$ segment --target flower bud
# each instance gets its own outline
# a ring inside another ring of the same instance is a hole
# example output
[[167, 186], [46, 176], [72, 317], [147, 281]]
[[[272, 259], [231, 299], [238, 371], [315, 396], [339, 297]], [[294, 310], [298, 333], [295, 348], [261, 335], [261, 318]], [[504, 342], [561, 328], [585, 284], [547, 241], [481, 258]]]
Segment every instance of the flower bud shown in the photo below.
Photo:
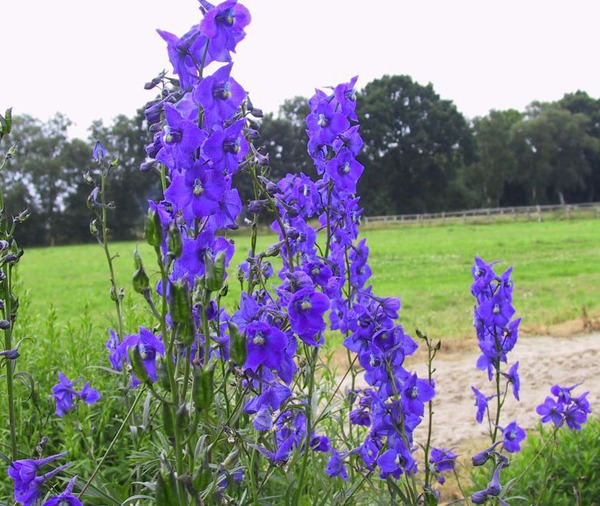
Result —
[[159, 215], [155, 210], [149, 209], [146, 221], [145, 228], [145, 237], [148, 244], [153, 247], [157, 248], [161, 246], [163, 237], [162, 230], [162, 226]]
[[26, 221], [31, 215], [31, 214], [28, 209], [26, 209], [22, 211], [14, 218], [16, 222], [22, 223]]
[[246, 137], [250, 140], [255, 140], [260, 138], [260, 133], [258, 130], [247, 128], [245, 131]]
[[181, 404], [176, 413], [176, 426], [178, 430], [183, 431], [187, 431], [189, 426], [190, 418], [188, 409], [185, 402]]
[[209, 253], [205, 253], [205, 274], [206, 288], [212, 292], [220, 290], [223, 285], [225, 274], [225, 264], [226, 256], [224, 251], [219, 251], [214, 259]]
[[163, 355], [157, 354], [155, 360], [157, 378], [160, 384], [166, 391], [170, 391], [171, 387], [169, 380], [168, 375], [167, 369], [164, 357]]
[[203, 368], [198, 367], [194, 367], [193, 374], [194, 377], [192, 389], [192, 397], [195, 407], [200, 411], [209, 408], [212, 404], [214, 397], [214, 363]]
[[177, 258], [181, 257], [183, 246], [180, 228], [176, 224], [172, 222], [169, 226], [167, 234], [167, 245], [168, 255], [173, 258]]
[[138, 345], [127, 348], [129, 349], [127, 350], [133, 371], [137, 379], [142, 383], [150, 383], [150, 378], [148, 372], [145, 367], [141, 355]]
[[0, 264], [15, 264], [19, 261], [20, 255], [13, 253], [9, 253], [1, 258], [0, 260]]
[[488, 450], [486, 449], [473, 455], [472, 460], [473, 467], [474, 466], [481, 466], [485, 464], [489, 459], [490, 458], [490, 454]]
[[152, 161], [145, 162], [140, 165], [139, 170], [142, 172], [148, 172], [154, 168], [155, 167], [157, 163], [155, 160], [150, 160]]
[[17, 349], [9, 349], [11, 350], [7, 350], [0, 352], [0, 356], [2, 356], [6, 358], [4, 359], [11, 360], [16, 360], [20, 355]]
[[170, 471], [160, 470], [158, 474], [155, 489], [156, 506], [169, 506], [180, 503], [177, 491], [177, 483], [174, 474]]
[[248, 203], [248, 207], [247, 208], [249, 213], [259, 213], [264, 209], [267, 207], [268, 201], [266, 200], [253, 200]]
[[231, 361], [237, 365], [241, 366], [246, 362], [247, 354], [247, 349], [246, 340], [244, 336], [240, 334], [237, 325], [232, 321], [228, 319], [229, 339], [229, 345], [230, 343], [229, 353]]
[[93, 149], [93, 157], [95, 161], [99, 163], [103, 160], [107, 153], [106, 149], [104, 147], [100, 141], [96, 141], [95, 145]]
[[166, 436], [171, 439], [175, 438], [175, 422], [173, 412], [170, 405], [163, 402], [162, 405], [162, 411], [163, 429]]
[[191, 309], [191, 303], [187, 286], [184, 282], [179, 280], [180, 281], [171, 282], [169, 286], [169, 301], [171, 321], [175, 324], [187, 324], [191, 319], [192, 314]]
[[0, 330], [7, 330], [11, 328], [10, 322], [7, 320], [2, 319], [1, 321], [0, 319]]
[[91, 235], [97, 236], [98, 235], [97, 220], [98, 219], [94, 219], [94, 220], [90, 222], [89, 228]]
[[150, 290], [149, 278], [144, 269], [142, 264], [134, 273], [132, 279], [133, 287], [135, 292], [142, 294], [148, 293]]

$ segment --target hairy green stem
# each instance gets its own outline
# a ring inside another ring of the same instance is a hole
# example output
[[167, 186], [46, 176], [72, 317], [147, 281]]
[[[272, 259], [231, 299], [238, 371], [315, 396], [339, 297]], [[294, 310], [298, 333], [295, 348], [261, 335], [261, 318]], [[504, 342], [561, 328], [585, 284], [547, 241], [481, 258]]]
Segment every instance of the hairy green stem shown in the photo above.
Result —
[[[13, 462], [18, 459], [18, 449], [16, 429], [15, 399], [14, 396], [14, 361], [6, 358], [6, 377], [9, 418], [11, 449], [11, 454]], [[14, 321], [11, 317], [12, 309], [11, 297], [12, 293], [12, 266], [3, 265], [2, 269], [5, 275], [4, 286], [4, 318], [11, 323], [9, 328], [4, 331], [4, 340], [5, 350], [12, 350], [12, 334]]]

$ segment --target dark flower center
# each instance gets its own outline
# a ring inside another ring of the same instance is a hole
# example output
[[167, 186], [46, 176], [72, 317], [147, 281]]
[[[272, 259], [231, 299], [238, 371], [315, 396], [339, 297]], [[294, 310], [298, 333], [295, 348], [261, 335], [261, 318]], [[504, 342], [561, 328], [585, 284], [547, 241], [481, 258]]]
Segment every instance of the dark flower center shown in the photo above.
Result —
[[165, 126], [165, 130], [164, 141], [168, 144], [175, 144], [180, 142], [182, 138], [182, 134], [180, 130], [174, 129], [169, 126]]
[[140, 356], [142, 360], [151, 360], [155, 357], [156, 353], [156, 350], [152, 347], [148, 347], [142, 343], [141, 343], [139, 344], [138, 345], [138, 349], [140, 353]]
[[234, 140], [228, 139], [223, 142], [223, 150], [227, 153], [236, 154], [240, 151], [239, 140]]
[[194, 181], [193, 186], [193, 194], [196, 196], [202, 195], [204, 193], [205, 189], [200, 179], [196, 178]]
[[265, 341], [265, 339], [262, 333], [263, 332], [257, 332], [253, 339], [253, 344], [260, 346], [264, 345]]
[[317, 124], [321, 127], [325, 127], [329, 124], [329, 120], [328, 119], [324, 114], [320, 113], [319, 116], [319, 118]]
[[234, 24], [235, 18], [234, 12], [232, 8], [229, 8], [224, 11], [216, 16], [216, 20], [217, 22], [227, 26], [231, 26]]
[[213, 88], [213, 98], [220, 100], [228, 100], [231, 96], [230, 85], [229, 81], [223, 83], [219, 83], [218, 85]]

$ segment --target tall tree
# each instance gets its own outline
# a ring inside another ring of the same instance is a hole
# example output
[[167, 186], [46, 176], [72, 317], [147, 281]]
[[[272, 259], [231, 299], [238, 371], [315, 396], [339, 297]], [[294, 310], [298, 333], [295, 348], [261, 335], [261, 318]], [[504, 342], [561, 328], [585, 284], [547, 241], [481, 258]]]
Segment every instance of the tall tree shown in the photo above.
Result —
[[590, 172], [590, 166], [585, 152], [596, 152], [598, 148], [597, 140], [588, 134], [590, 118], [580, 113], [572, 113], [555, 103], [549, 104], [533, 103], [523, 120], [514, 126], [513, 139], [519, 162], [519, 174], [530, 185], [532, 202], [536, 204], [554, 200], [554, 195], [559, 202], [565, 204], [565, 191], [583, 187], [586, 175]]
[[64, 200], [69, 193], [77, 176], [86, 162], [86, 154], [90, 149], [81, 141], [68, 141], [67, 130], [71, 122], [63, 115], [58, 113], [46, 123], [27, 115], [15, 117], [11, 139], [19, 144], [19, 165], [10, 176], [14, 184], [22, 184], [28, 189], [31, 207], [39, 209], [44, 231], [42, 241], [47, 244], [54, 244], [62, 234], [57, 227], [59, 215], [64, 206]]
[[361, 122], [364, 141], [362, 163], [368, 167], [363, 176], [358, 190], [367, 213], [371, 214], [437, 211], [461, 205], [456, 195], [457, 188], [454, 184], [459, 168], [472, 157], [472, 141], [468, 123], [451, 101], [441, 99], [430, 84], [424, 86], [404, 76], [385, 76], [371, 82], [359, 93], [357, 111]]
[[591, 98], [586, 92], [580, 90], [574, 93], [566, 94], [559, 102], [560, 106], [575, 114], [582, 114], [588, 117], [589, 121], [586, 130], [587, 134], [597, 140], [584, 150], [584, 155], [589, 165], [590, 169], [589, 173], [584, 177], [584, 184], [582, 189], [571, 197], [575, 200], [592, 202], [600, 200], [600, 150], [597, 146], [600, 141], [600, 99]]
[[474, 163], [470, 164], [467, 169], [469, 185], [473, 186], [480, 197], [480, 205], [488, 207], [499, 206], [507, 184], [516, 179], [517, 161], [511, 138], [512, 127], [522, 119], [522, 114], [514, 109], [502, 111], [492, 110], [487, 116], [475, 118], [473, 122], [473, 132], [475, 144], [476, 156]]
[[294, 173], [303, 172], [307, 174], [314, 174], [315, 169], [307, 150], [307, 140], [305, 118], [309, 112], [308, 99], [297, 96], [291, 99], [287, 99], [280, 107], [277, 116], [268, 113], [261, 121], [261, 138], [258, 144], [263, 146], [265, 151], [269, 156], [272, 178], [277, 179], [288, 173]]

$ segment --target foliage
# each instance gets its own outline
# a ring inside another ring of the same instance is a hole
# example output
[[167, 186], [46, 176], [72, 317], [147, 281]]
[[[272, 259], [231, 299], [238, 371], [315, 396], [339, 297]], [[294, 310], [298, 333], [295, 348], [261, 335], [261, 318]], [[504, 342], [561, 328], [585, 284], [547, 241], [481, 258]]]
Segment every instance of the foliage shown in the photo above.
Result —
[[367, 84], [359, 94], [358, 107], [365, 142], [361, 160], [372, 169], [366, 172], [359, 188], [368, 214], [399, 214], [413, 212], [431, 212], [448, 209], [453, 196], [448, 194], [450, 185], [464, 163], [468, 163], [472, 156], [472, 142], [469, 127], [465, 119], [450, 101], [441, 99], [434, 90], [432, 85], [423, 86], [406, 76], [385, 76]]
[[[527, 470], [527, 477], [516, 484], [510, 494], [513, 498], [510, 503], [516, 506], [520, 504], [550, 504], [560, 506], [568, 506], [574, 504], [592, 504], [600, 495], [600, 424], [600, 420], [593, 418], [579, 431], [560, 431], [557, 438], [553, 458], [538, 459], [529, 467], [533, 459], [551, 433], [551, 429], [540, 426], [537, 431], [529, 434], [522, 450], [503, 472], [503, 480], [506, 484]], [[480, 470], [472, 474], [472, 490], [486, 487], [488, 476]]]
[[492, 111], [485, 117], [476, 118], [473, 122], [473, 132], [476, 148], [477, 158], [475, 162], [468, 167], [468, 182], [481, 193], [483, 205], [487, 207], [499, 207], [501, 197], [505, 196], [505, 188], [508, 183], [516, 179], [518, 170], [518, 160], [516, 154], [512, 148], [512, 127], [521, 120], [522, 116], [518, 111], [512, 110], [505, 111]]

